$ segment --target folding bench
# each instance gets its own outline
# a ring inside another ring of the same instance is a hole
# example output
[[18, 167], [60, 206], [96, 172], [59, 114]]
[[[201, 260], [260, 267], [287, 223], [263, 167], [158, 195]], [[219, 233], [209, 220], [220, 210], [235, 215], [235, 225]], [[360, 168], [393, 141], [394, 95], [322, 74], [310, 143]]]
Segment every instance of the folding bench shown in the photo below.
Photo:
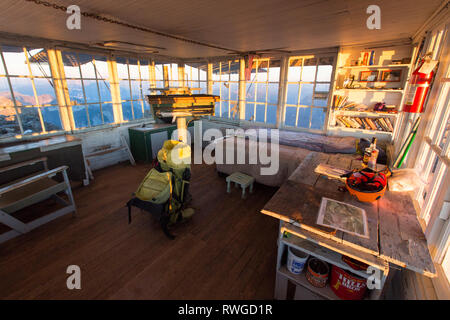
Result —
[[[47, 170], [47, 160], [45, 157], [16, 164], [6, 167], [0, 169], [0, 173], [42, 162], [44, 163], [44, 171], [12, 182], [0, 187], [0, 223], [7, 226], [12, 229], [0, 234], [0, 243], [4, 242], [14, 237], [18, 236], [70, 212], [76, 213], [76, 209], [75, 204], [66, 170], [68, 166], [61, 166], [51, 170]], [[15, 212], [50, 198], [54, 198], [53, 199], [64, 206], [64, 207], [29, 222], [24, 222], [13, 216]], [[61, 192], [65, 192], [68, 198], [68, 202], [57, 194]], [[62, 182], [54, 179], [58, 174], [62, 175]]]

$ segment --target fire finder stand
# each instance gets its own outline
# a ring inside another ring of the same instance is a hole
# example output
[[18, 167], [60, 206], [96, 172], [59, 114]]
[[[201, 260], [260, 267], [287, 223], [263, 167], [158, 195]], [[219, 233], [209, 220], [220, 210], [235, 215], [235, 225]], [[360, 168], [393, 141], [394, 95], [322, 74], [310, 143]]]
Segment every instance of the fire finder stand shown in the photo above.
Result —
[[152, 95], [146, 95], [156, 122], [163, 123], [177, 122], [178, 136], [179, 141], [186, 143], [187, 141], [187, 121], [198, 119], [203, 116], [214, 115], [215, 103], [221, 101], [219, 96], [204, 94], [192, 94], [192, 90], [199, 90], [199, 88], [192, 88], [181, 87], [177, 88], [152, 88], [153, 91], [160, 91], [162, 94]]

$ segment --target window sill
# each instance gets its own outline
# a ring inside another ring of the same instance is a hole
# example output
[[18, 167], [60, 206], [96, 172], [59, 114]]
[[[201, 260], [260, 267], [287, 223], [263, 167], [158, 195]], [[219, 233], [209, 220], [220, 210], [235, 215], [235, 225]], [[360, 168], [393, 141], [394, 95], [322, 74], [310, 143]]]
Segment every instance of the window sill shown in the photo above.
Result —
[[11, 136], [0, 138], [0, 143], [9, 143], [27, 141], [41, 140], [41, 139], [69, 134], [73, 134], [74, 135], [82, 133], [86, 133], [113, 128], [137, 125], [147, 123], [145, 124], [156, 123], [152, 118], [145, 118], [143, 119], [133, 120], [120, 123], [114, 123], [85, 128], [78, 129], [70, 131], [60, 131], [43, 134], [29, 135], [21, 135]]

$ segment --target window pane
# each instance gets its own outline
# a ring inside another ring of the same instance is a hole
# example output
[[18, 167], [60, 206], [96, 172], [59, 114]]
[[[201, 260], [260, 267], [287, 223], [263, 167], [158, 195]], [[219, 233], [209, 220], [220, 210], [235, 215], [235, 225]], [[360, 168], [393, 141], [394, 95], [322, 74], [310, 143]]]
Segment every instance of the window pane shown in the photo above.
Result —
[[82, 84], [81, 80], [67, 80], [67, 84], [69, 92], [69, 96], [72, 103], [79, 104], [83, 104], [84, 102], [85, 104], [83, 91]]
[[150, 81], [142, 81], [141, 85], [142, 87], [143, 100], [144, 99], [146, 99], [146, 96], [150, 94], [151, 90], [150, 92]]
[[331, 81], [332, 69], [332, 65], [319, 65], [318, 68], [317, 76], [317, 80], [315, 81]]
[[[151, 117], [152, 117], [152, 115], [149, 103], [145, 100], [144, 103], [144, 117], [148, 118]], [[111, 110], [112, 112], [112, 109]]]
[[163, 66], [160, 64], [155, 64], [155, 79], [158, 80], [163, 80]]
[[122, 107], [123, 119], [128, 121], [129, 120], [133, 120], [132, 109], [132, 102], [130, 101], [124, 101], [126, 102], [122, 102]]
[[5, 75], [5, 70], [3, 64], [3, 62], [0, 58], [0, 75]]
[[84, 105], [78, 105], [72, 107], [74, 118], [76, 128], [79, 128], [88, 127], [88, 123], [86, 111], [86, 106]]
[[27, 78], [10, 78], [11, 83], [14, 93], [15, 98], [19, 106], [20, 105], [36, 105], [36, 101], [34, 95], [31, 79]]
[[141, 90], [141, 88], [140, 81], [136, 80], [132, 80], [131, 82], [131, 86], [132, 98], [133, 100], [137, 100], [142, 99]]
[[104, 123], [112, 123], [114, 122], [113, 107], [111, 103], [106, 103], [108, 104], [102, 104], [102, 108], [103, 116]]
[[[0, 135], [12, 135], [21, 134], [19, 125], [18, 123], [15, 109], [12, 106], [8, 107], [2, 106], [4, 107], [0, 107]], [[3, 96], [1, 96], [1, 100], [3, 104], [4, 101]], [[7, 101], [7, 103], [12, 103], [8, 101]]]
[[233, 100], [238, 100], [238, 83], [230, 83], [230, 99]]
[[300, 81], [301, 68], [302, 64], [302, 59], [290, 59], [289, 63], [288, 76], [288, 81], [291, 82], [295, 82]]
[[312, 112], [311, 129], [315, 129], [322, 130], [324, 126], [325, 119], [326, 113], [326, 109], [320, 108], [312, 108]]
[[266, 123], [272, 124], [276, 124], [276, 118], [277, 106], [273, 105], [267, 105], [267, 116]]
[[51, 79], [45, 79], [35, 78], [34, 81], [38, 97], [39, 103], [42, 104], [58, 104], [55, 93], [52, 81]]
[[258, 83], [257, 86], [257, 96], [256, 101], [259, 102], [266, 102], [266, 87], [267, 87], [265, 83]]
[[315, 92], [318, 93], [328, 93], [330, 89], [330, 83], [316, 83]]
[[22, 122], [22, 126], [25, 134], [39, 133], [42, 132], [42, 128], [39, 117], [38, 108], [34, 107], [30, 107], [28, 108], [23, 108], [19, 109], [21, 122]]
[[327, 99], [315, 99], [314, 98], [313, 103], [314, 106], [325, 107], [327, 106]]
[[1, 77], [0, 80], [0, 104], [3, 105], [13, 106], [14, 105], [13, 102], [10, 92], [9, 84], [8, 83], [7, 78]]
[[121, 80], [119, 83], [121, 99], [124, 100], [131, 100], [130, 89], [129, 81], [127, 80]]
[[178, 64], [171, 64], [169, 68], [169, 76], [170, 80], [178, 80]]
[[[96, 58], [95, 64], [97, 72], [97, 78], [100, 79], [105, 79], [105, 80], [109, 78], [109, 74], [107, 62], [105, 57], [100, 57], [96, 56], [95, 58]], [[99, 59], [103, 59], [104, 60], [99, 60]]]
[[227, 62], [222, 62], [221, 65], [221, 71], [220, 80], [223, 81], [228, 81], [230, 80], [229, 69], [229, 63]]
[[26, 58], [22, 47], [10, 46], [2, 46], [3, 55], [5, 60], [6, 67], [9, 75], [30, 75], [28, 67], [26, 62]]
[[221, 99], [229, 100], [229, 83], [227, 82], [221, 82]]
[[142, 106], [141, 101], [133, 101], [133, 105], [134, 117], [135, 119], [139, 119], [143, 117]]
[[268, 86], [268, 93], [267, 102], [273, 104], [277, 104], [278, 102], [278, 96], [279, 84], [277, 83], [269, 83]]
[[93, 57], [89, 55], [85, 54], [79, 54], [81, 60], [83, 56], [84, 56], [85, 61], [80, 61], [81, 65], [81, 73], [83, 78], [95, 78], [96, 76], [95, 70], [94, 67], [94, 62], [92, 61]]
[[201, 87], [200, 93], [203, 94], [207, 94], [207, 82], [202, 82], [204, 81], [200, 82], [200, 89]]
[[63, 129], [60, 117], [59, 109], [60, 108], [56, 106], [53, 106], [49, 107], [45, 107], [41, 108], [41, 112], [46, 130], [47, 131], [61, 130]]
[[228, 116], [229, 112], [229, 102], [227, 101], [222, 101], [221, 104], [221, 110], [222, 108], [221, 112], [222, 112], [221, 116], [226, 118], [230, 117]]
[[111, 95], [110, 86], [108, 82], [101, 80], [98, 81], [100, 91], [101, 99], [102, 102], [109, 102], [112, 100]]
[[63, 55], [64, 71], [66, 79], [69, 78], [81, 78], [79, 65], [78, 54], [73, 52], [69, 52], [63, 51], [62, 54]]
[[256, 104], [256, 122], [264, 122], [265, 120], [265, 105]]
[[91, 104], [93, 105], [88, 105], [89, 118], [91, 127], [92, 126], [97, 126], [102, 124], [103, 123], [102, 119], [102, 115], [101, 111], [100, 106], [99, 104]]
[[297, 105], [298, 101], [298, 95], [299, 85], [297, 84], [288, 84], [287, 97], [286, 103], [288, 104], [292, 104]]
[[38, 57], [41, 55], [45, 55], [46, 53], [45, 49], [40, 48], [38, 49], [32, 49], [28, 48], [28, 50], [30, 65], [32, 72], [33, 75], [36, 76], [50, 77], [52, 76], [50, 68], [48, 62], [43, 61], [39, 61]]
[[137, 60], [133, 59], [129, 59], [129, 71], [130, 79], [140, 79], [139, 74], [139, 68], [137, 64]]
[[214, 116], [215, 116], [219, 117], [220, 115], [220, 102], [216, 102], [215, 105], [215, 111]]
[[307, 67], [303, 67], [302, 75], [301, 77], [301, 81], [310, 81], [310, 82], [314, 81], [315, 78], [316, 68], [315, 66], [305, 66]]
[[201, 68], [200, 73], [200, 80], [206, 81], [207, 79], [207, 64], [203, 64], [200, 68]]
[[214, 63], [213, 66], [212, 80], [215, 81], [219, 81], [220, 79], [220, 64], [218, 63]]
[[[128, 69], [126, 62], [122, 62], [120, 63], [116, 63], [117, 67], [117, 70], [119, 79], [127, 79], [129, 78]], [[123, 60], [124, 59], [120, 60], [123, 61]]]
[[296, 107], [286, 107], [285, 120], [285, 125], [288, 126], [295, 126], [296, 116]]
[[239, 60], [235, 60], [230, 63], [230, 81], [239, 81], [239, 74], [240, 62]]
[[140, 75], [141, 79], [149, 79], [149, 62], [146, 60], [140, 60]]
[[246, 101], [255, 101], [255, 90], [256, 84], [254, 83], [247, 83], [246, 86]]
[[246, 104], [245, 113], [245, 120], [252, 121], [254, 120], [254, 106], [256, 106], [252, 103], [248, 103]]
[[269, 76], [268, 80], [271, 81], [275, 82], [279, 82], [280, 74], [280, 60], [270, 60]]
[[267, 72], [268, 62], [266, 61], [259, 61], [258, 66], [258, 71], [256, 79], [256, 81], [266, 82], [268, 80], [268, 76]]
[[312, 105], [312, 100], [314, 84], [302, 84], [301, 88], [300, 99], [300, 105], [305, 105], [309, 106]]
[[97, 102], [101, 101], [99, 99], [98, 91], [97, 82], [96, 80], [83, 80], [84, 87], [86, 96], [86, 99], [88, 103]]
[[311, 109], [309, 108], [299, 108], [297, 126], [303, 128], [309, 128], [310, 115]]
[[221, 96], [220, 95], [220, 82], [214, 82], [212, 87], [213, 95]]

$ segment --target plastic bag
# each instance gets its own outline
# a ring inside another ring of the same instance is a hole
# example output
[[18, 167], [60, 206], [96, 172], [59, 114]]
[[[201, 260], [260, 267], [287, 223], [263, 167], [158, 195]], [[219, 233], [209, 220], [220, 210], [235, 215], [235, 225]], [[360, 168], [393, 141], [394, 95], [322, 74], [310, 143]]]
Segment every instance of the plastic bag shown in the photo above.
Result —
[[392, 174], [388, 181], [389, 190], [392, 191], [403, 192], [412, 191], [420, 187], [423, 182], [421, 180], [414, 169], [398, 169], [392, 171]]

